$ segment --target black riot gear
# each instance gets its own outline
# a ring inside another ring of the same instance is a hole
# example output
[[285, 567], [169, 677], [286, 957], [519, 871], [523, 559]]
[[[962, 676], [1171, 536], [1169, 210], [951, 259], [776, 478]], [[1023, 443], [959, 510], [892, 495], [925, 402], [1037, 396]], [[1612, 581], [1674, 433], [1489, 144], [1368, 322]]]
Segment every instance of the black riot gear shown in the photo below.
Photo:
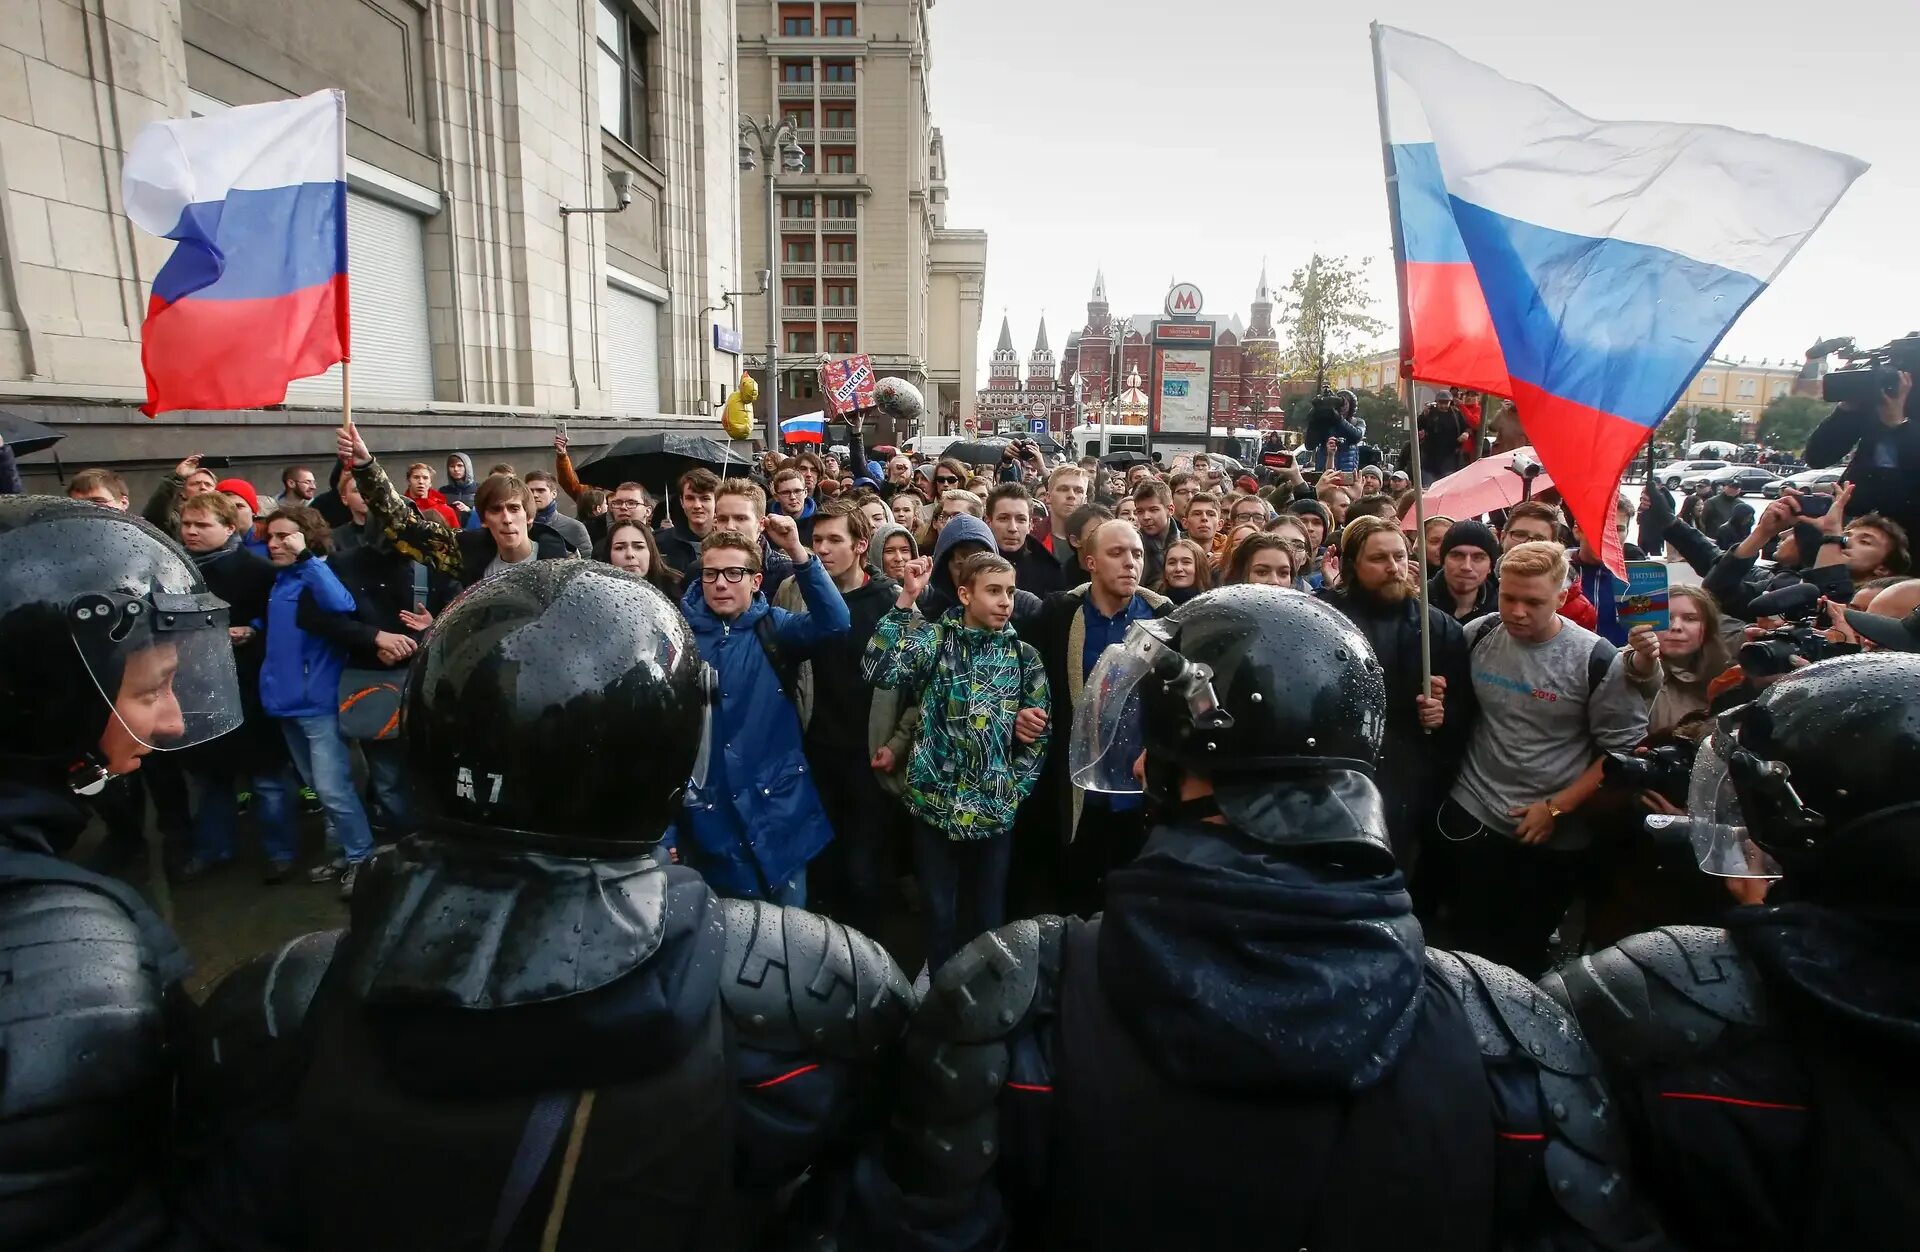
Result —
[[1798, 671], [1790, 680], [1771, 685], [1752, 703], [1726, 713], [1703, 752], [1726, 747], [1728, 782], [1751, 840], [1774, 858], [1789, 876], [1843, 876], [1870, 882], [1897, 878], [1902, 890], [1920, 883], [1920, 840], [1907, 836], [1891, 840], [1875, 837], [1890, 827], [1870, 820], [1891, 809], [1920, 807], [1913, 783], [1920, 770], [1920, 655], [1881, 651], [1827, 660]]
[[0, 497], [0, 865], [0, 1248], [137, 1248], [160, 1245], [170, 1236], [155, 1146], [168, 1136], [173, 1078], [168, 1061], [188, 962], [174, 937], [134, 888], [59, 859], [89, 820], [75, 792], [96, 790], [110, 763], [100, 746], [113, 718], [142, 748], [173, 748], [221, 732], [239, 719], [239, 705], [223, 606], [210, 597], [189, 559], [148, 524], [112, 510], [52, 497]]
[[443, 833], [484, 833], [496, 840], [553, 851], [610, 854], [641, 850], [657, 841], [673, 818], [704, 738], [708, 682], [688, 625], [667, 598], [645, 581], [597, 562], [546, 562], [480, 583], [445, 613], [408, 684], [403, 733], [417, 792]]
[[[1474, 956], [1428, 950], [1388, 844], [1371, 773], [1382, 741], [1382, 671], [1365, 637], [1337, 610], [1292, 590], [1239, 585], [1195, 598], [1169, 618], [1139, 623], [1100, 659], [1076, 702], [1069, 752], [1076, 785], [1119, 793], [1139, 757], [1163, 815], [1136, 859], [1108, 873], [1102, 914], [1020, 920], [967, 944], [935, 974], [911, 1032], [887, 1146], [856, 1175], [864, 1224], [913, 1230], [919, 1245], [958, 1249], [1088, 1246], [1107, 1248], [1656, 1247], [1657, 1231], [1634, 1195], [1595, 1060], [1565, 1015], [1520, 975]], [[1083, 822], [1077, 838], [1101, 838], [1096, 822]]]
[[49, 769], [68, 772], [75, 789], [92, 791], [107, 775], [96, 748], [113, 713], [130, 663], [137, 667], [136, 681], [149, 688], [129, 697], [167, 704], [165, 714], [126, 729], [147, 748], [176, 749], [224, 734], [239, 724], [242, 713], [224, 603], [211, 596], [198, 570], [180, 549], [144, 520], [96, 505], [52, 497], [0, 497], [0, 706], [8, 711], [0, 727], [0, 754], [18, 770], [44, 776]]
[[522, 564], [489, 577], [440, 618], [413, 664], [403, 725], [416, 787], [433, 793], [421, 831], [371, 860], [358, 880], [351, 928], [336, 940], [310, 936], [229, 976], [210, 996], [192, 1074], [187, 1221], [221, 1246], [302, 1246], [319, 1249], [611, 1247], [643, 1234], [649, 1247], [723, 1250], [761, 1245], [780, 1222], [797, 1223], [794, 1184], [810, 1170], [824, 1195], [835, 1186], [825, 1162], [866, 1131], [912, 1004], [912, 987], [878, 943], [829, 919], [764, 902], [716, 899], [700, 875], [654, 855], [703, 743], [707, 671], [674, 608], [643, 580], [587, 561]]

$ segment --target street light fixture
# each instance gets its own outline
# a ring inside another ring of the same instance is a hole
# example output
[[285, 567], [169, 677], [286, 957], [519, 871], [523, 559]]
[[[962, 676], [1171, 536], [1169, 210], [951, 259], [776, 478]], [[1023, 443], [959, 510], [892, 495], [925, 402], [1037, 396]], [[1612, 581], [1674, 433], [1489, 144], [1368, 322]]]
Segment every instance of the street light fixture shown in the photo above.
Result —
[[779, 338], [780, 260], [778, 248], [778, 202], [776, 180], [780, 172], [795, 174], [806, 171], [806, 153], [797, 140], [796, 129], [790, 120], [757, 119], [748, 116], [739, 119], [738, 165], [743, 172], [752, 172], [761, 161], [765, 168], [767, 266], [765, 282], [768, 304], [765, 404], [767, 450], [773, 451], [779, 448]]

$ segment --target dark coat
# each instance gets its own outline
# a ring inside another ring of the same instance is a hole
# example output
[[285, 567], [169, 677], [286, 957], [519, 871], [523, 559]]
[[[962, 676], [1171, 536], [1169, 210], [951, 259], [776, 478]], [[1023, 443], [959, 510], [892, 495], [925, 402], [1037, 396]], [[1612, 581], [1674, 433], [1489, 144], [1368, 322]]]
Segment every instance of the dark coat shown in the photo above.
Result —
[[1019, 549], [1010, 553], [1001, 549], [1000, 554], [1014, 565], [1017, 588], [1043, 598], [1068, 586], [1066, 572], [1054, 554], [1034, 535], [1029, 534]]
[[[483, 529], [456, 531], [456, 540], [461, 560], [460, 582], [465, 586], [470, 586], [484, 578], [488, 567], [498, 556], [498, 548], [490, 532]], [[534, 547], [536, 560], [564, 559], [573, 555], [572, 549], [558, 531], [534, 520], [529, 524], [528, 533]]]
[[[414, 608], [414, 562], [392, 550], [364, 544], [329, 560], [334, 573], [353, 595], [357, 606], [353, 615], [318, 614], [325, 621], [302, 617], [300, 625], [327, 634], [347, 649], [351, 665], [368, 668], [406, 668], [406, 661], [388, 667], [379, 660], [374, 636], [381, 632], [404, 635], [420, 642], [426, 633], [410, 630], [399, 618], [400, 611]], [[428, 570], [426, 608], [437, 618], [458, 595], [461, 587], [446, 576]]]
[[1467, 746], [1476, 712], [1465, 631], [1448, 613], [1434, 605], [1428, 605], [1432, 674], [1446, 679], [1445, 722], [1429, 735], [1419, 724], [1415, 698], [1422, 694], [1419, 601], [1412, 597], [1395, 606], [1379, 605], [1338, 589], [1322, 589], [1317, 596], [1346, 615], [1367, 636], [1385, 670], [1387, 704], [1385, 741], [1375, 779], [1386, 804], [1389, 832], [1402, 863], [1406, 865], [1429, 818], [1452, 783]]
[[181, 763], [190, 769], [227, 769], [248, 770], [266, 767], [285, 760], [284, 738], [276, 722], [261, 710], [259, 688], [260, 672], [265, 656], [265, 625], [268, 601], [278, 574], [274, 565], [242, 546], [237, 537], [226, 547], [215, 553], [191, 554], [211, 593], [229, 604], [229, 626], [252, 626], [256, 632], [250, 640], [235, 647], [234, 658], [244, 717], [242, 727], [228, 734], [184, 750]]
[[[1856, 486], [1849, 505], [1848, 519], [1876, 512], [1902, 525], [1910, 536], [1920, 535], [1920, 421], [1910, 420], [1889, 429], [1874, 415], [1841, 405], [1809, 437], [1804, 458], [1811, 467], [1826, 467], [1853, 453], [1842, 480]], [[1909, 400], [1908, 413], [1911, 419], [1916, 401]]]

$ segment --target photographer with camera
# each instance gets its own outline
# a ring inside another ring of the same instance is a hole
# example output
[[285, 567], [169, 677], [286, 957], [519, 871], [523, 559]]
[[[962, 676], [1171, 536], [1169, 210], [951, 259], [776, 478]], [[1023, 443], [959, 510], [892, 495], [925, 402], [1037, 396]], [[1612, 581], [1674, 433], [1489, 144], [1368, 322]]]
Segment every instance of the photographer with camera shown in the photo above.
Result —
[[1302, 450], [1321, 471], [1333, 470], [1352, 471], [1358, 467], [1356, 446], [1364, 437], [1364, 432], [1353, 420], [1353, 404], [1344, 397], [1323, 386], [1313, 399], [1305, 425]]
[[1809, 467], [1829, 466], [1852, 454], [1842, 481], [1856, 486], [1851, 505], [1856, 514], [1879, 513], [1912, 532], [1920, 523], [1920, 423], [1911, 420], [1920, 415], [1920, 397], [1914, 394], [1913, 375], [1920, 372], [1920, 331], [1863, 355], [1852, 353], [1850, 341], [1841, 347], [1841, 354], [1859, 362], [1827, 374], [1823, 380], [1823, 398], [1838, 405], [1809, 437], [1804, 455]]
[[[1756, 598], [1786, 591], [1803, 583], [1813, 584], [1806, 603], [1811, 606], [1821, 594], [1843, 602], [1851, 596], [1854, 576], [1864, 580], [1904, 569], [1907, 558], [1905, 532], [1877, 516], [1864, 517], [1842, 532], [1843, 507], [1832, 497], [1787, 490], [1763, 509], [1751, 532], [1731, 549], [1725, 551], [1693, 527], [1676, 520], [1655, 495], [1642, 495], [1646, 505], [1642, 533], [1657, 533], [1703, 575], [1702, 585], [1728, 616], [1747, 621], [1781, 612], [1765, 603], [1755, 609]], [[1774, 565], [1765, 568], [1758, 562], [1772, 544]]]

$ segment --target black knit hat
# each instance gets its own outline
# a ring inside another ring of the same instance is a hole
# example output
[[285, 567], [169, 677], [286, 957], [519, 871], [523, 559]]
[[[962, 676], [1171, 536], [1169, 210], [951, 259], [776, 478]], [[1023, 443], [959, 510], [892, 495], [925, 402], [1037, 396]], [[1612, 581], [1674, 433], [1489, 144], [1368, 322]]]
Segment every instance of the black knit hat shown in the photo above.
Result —
[[1479, 520], [1470, 518], [1454, 522], [1445, 533], [1440, 550], [1442, 561], [1450, 550], [1462, 546], [1474, 546], [1482, 549], [1497, 563], [1501, 554], [1499, 541], [1492, 529]]

